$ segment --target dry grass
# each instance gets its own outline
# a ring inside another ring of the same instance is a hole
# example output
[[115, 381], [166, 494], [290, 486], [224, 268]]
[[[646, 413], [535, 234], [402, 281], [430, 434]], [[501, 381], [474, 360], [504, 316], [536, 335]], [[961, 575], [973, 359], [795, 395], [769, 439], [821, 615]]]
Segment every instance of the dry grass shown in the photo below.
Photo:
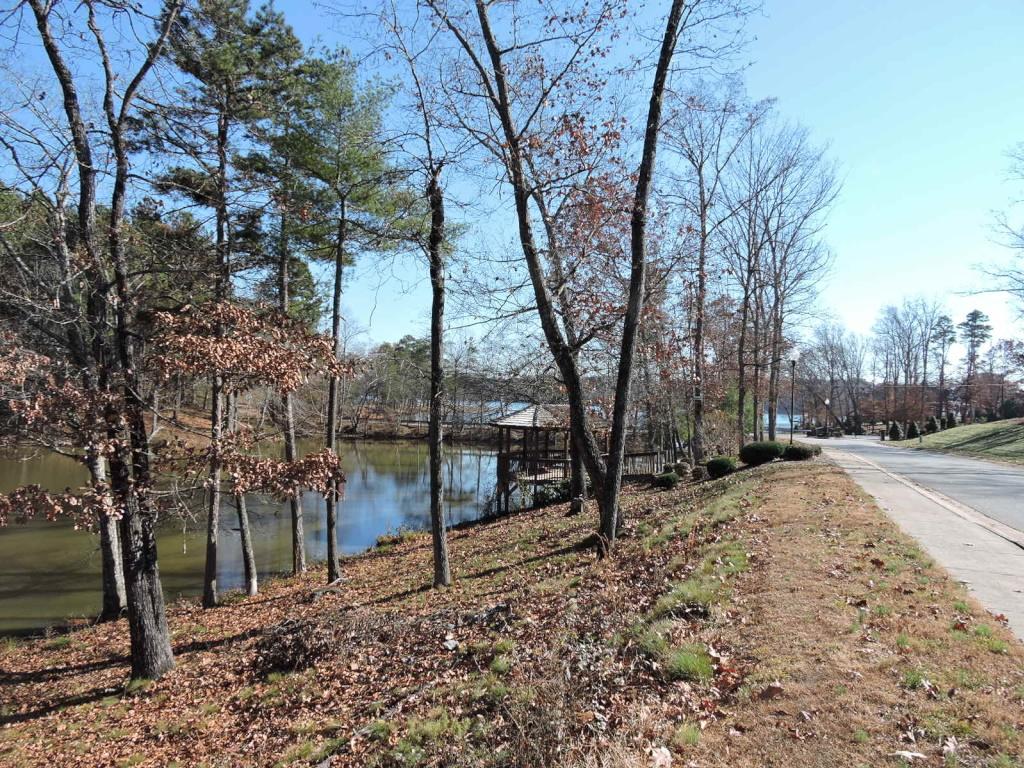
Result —
[[[451, 590], [429, 590], [429, 538], [415, 535], [345, 563], [341, 593], [308, 600], [324, 573], [271, 583], [263, 595], [210, 611], [182, 602], [170, 611], [179, 666], [160, 682], [126, 688], [124, 624], [82, 629], [66, 647], [27, 640], [0, 646], [0, 766], [310, 766], [331, 759], [331, 766], [553, 766], [557, 768], [645, 766], [671, 753], [677, 766], [898, 766], [897, 751], [923, 752], [929, 765], [1010, 767], [1021, 752], [1024, 687], [1021, 647], [896, 531], [837, 469], [815, 462], [767, 466], [712, 483], [662, 492], [634, 487], [627, 492], [628, 527], [613, 559], [599, 563], [588, 544], [594, 512], [572, 518], [557, 506], [454, 532], [451, 543], [458, 580]], [[331, 623], [339, 640], [335, 654], [293, 674], [264, 674], [255, 667], [259, 638], [265, 629], [291, 617]], [[956, 738], [953, 757], [941, 753]]]
[[783, 466], [765, 481], [758, 522], [744, 526], [759, 567], [740, 579], [737, 589], [745, 594], [747, 623], [737, 638], [738, 647], [755, 662], [728, 717], [705, 730], [698, 746], [685, 751], [700, 766], [897, 766], [911, 759], [898, 753], [923, 753], [914, 765], [1018, 767], [1024, 750], [1024, 652], [999, 622], [978, 607], [944, 571], [935, 567], [840, 470], [816, 463], [808, 476], [795, 466]]

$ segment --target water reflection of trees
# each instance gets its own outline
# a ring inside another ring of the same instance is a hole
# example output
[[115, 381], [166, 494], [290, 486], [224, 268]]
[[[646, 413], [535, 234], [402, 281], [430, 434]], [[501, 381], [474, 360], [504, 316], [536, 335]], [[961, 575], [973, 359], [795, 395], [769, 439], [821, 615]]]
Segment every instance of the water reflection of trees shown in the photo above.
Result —
[[[41, 521], [32, 525], [7, 529], [0, 536], [0, 559], [7, 564], [5, 589], [18, 580], [17, 594], [0, 595], [0, 615], [6, 616], [6, 628], [26, 628], [73, 615], [87, 614], [95, 608], [98, 594], [96, 542], [92, 536]], [[429, 526], [428, 452], [424, 443], [345, 443], [339, 446], [349, 480], [339, 510], [340, 551], [350, 555], [372, 546], [380, 535], [401, 528], [423, 530]], [[158, 535], [163, 584], [168, 597], [198, 594], [202, 585], [204, 532], [197, 518], [185, 508], [163, 515]], [[450, 446], [445, 453], [446, 513], [450, 525], [479, 517], [493, 485], [496, 459], [489, 450], [465, 446]], [[288, 571], [291, 562], [290, 521], [286, 505], [265, 496], [247, 495], [260, 578]], [[17, 457], [0, 457], [0, 490], [34, 482], [56, 490], [81, 484], [84, 474], [80, 464], [58, 455], [37, 455], [24, 462]], [[234, 512], [226, 506], [222, 511], [218, 565], [218, 581], [228, 589], [243, 587], [243, 567]], [[311, 560], [323, 560], [326, 552], [325, 501], [319, 494], [303, 494], [305, 541]], [[200, 490], [189, 498], [187, 507], [203, 508], [203, 494]], [[30, 558], [19, 558], [20, 553], [31, 553]]]

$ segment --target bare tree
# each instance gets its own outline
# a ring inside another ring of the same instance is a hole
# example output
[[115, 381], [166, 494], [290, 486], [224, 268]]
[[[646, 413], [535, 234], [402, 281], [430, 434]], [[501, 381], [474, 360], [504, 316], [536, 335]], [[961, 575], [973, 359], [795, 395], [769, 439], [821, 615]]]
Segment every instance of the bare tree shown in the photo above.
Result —
[[[139, 335], [123, 233], [124, 212], [130, 172], [127, 127], [138, 91], [160, 55], [177, 18], [182, 1], [170, 0], [164, 4], [155, 39], [147, 45], [138, 68], [125, 74], [116, 70], [98, 15], [127, 16], [138, 22], [139, 11], [125, 6], [87, 1], [64, 17], [65, 8], [38, 0], [27, 3], [47, 60], [61, 92], [68, 140], [74, 151], [78, 190], [77, 213], [78, 234], [85, 254], [84, 279], [90, 288], [86, 312], [92, 371], [96, 378], [96, 392], [109, 396], [106, 416], [113, 444], [109, 458], [111, 494], [120, 513], [120, 534], [131, 641], [132, 676], [158, 678], [174, 665], [157, 562], [155, 530], [156, 510], [148, 490], [151, 485], [149, 434], [145, 418], [147, 408], [141, 385], [137, 350]], [[106, 132], [91, 129], [79, 96], [79, 83], [69, 64], [57, 29], [93, 39], [103, 75], [103, 114]], [[113, 156], [114, 168], [105, 240], [97, 231], [97, 180], [100, 154], [97, 143]], [[85, 12], [85, 29], [75, 30], [75, 14]]]
[[[461, 55], [452, 71], [452, 112], [457, 123], [499, 161], [513, 194], [520, 242], [544, 336], [568, 393], [571, 435], [596, 490], [600, 512], [600, 552], [607, 553], [612, 548], [620, 521], [618, 502], [634, 353], [643, 309], [647, 277], [647, 229], [665, 92], [679, 43], [692, 29], [711, 26], [736, 8], [731, 3], [673, 1], [665, 17], [649, 97], [630, 210], [628, 287], [623, 307], [609, 453], [606, 461], [591, 427], [578, 358], [578, 349], [558, 314], [558, 302], [544, 258], [557, 248], [557, 243], [541, 239], [534, 220], [556, 209], [553, 186], [565, 190], [565, 180], [584, 177], [591, 166], [587, 161], [571, 163], [557, 175], [561, 183], [553, 185], [555, 160], [564, 156], [563, 148], [553, 145], [552, 137], [576, 140], [581, 90], [604, 87], [598, 66], [617, 7], [610, 2], [551, 12], [542, 9], [535, 38], [523, 38], [522, 8], [478, 1], [467, 5], [429, 1], [439, 24], [452, 36]], [[557, 134], [539, 129], [551, 120], [564, 127]]]
[[785, 326], [791, 317], [806, 310], [815, 297], [818, 285], [830, 267], [832, 258], [820, 237], [825, 214], [838, 195], [839, 187], [834, 167], [827, 159], [823, 149], [812, 146], [804, 129], [784, 127], [781, 143], [782, 169], [775, 177], [761, 200], [760, 216], [765, 235], [765, 256], [763, 264], [768, 326], [766, 330], [769, 373], [768, 388], [768, 438], [775, 440], [780, 376], [786, 360]]
[[[686, 172], [680, 180], [680, 199], [696, 228], [695, 292], [693, 306], [693, 372], [692, 413], [693, 419], [692, 450], [694, 461], [700, 463], [705, 459], [705, 401], [704, 382], [706, 375], [705, 316], [708, 299], [708, 261], [722, 250], [722, 228], [741, 211], [761, 189], [746, 189], [743, 194], [730, 196], [725, 190], [727, 171], [738, 153], [766, 114], [768, 102], [747, 105], [736, 81], [726, 80], [720, 92], [701, 82], [686, 96], [669, 121], [666, 147], [684, 160]], [[749, 259], [759, 251], [759, 243], [748, 242], [744, 251]], [[753, 271], [749, 270], [743, 280], [748, 292]], [[748, 310], [748, 300], [743, 302], [743, 312]]]

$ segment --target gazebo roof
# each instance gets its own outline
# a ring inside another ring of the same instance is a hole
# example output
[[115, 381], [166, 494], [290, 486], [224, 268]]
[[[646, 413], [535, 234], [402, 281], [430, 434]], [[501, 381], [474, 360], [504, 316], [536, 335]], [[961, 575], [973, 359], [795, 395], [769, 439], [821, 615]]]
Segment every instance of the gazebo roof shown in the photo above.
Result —
[[563, 431], [569, 428], [569, 406], [565, 404], [535, 404], [516, 411], [492, 423], [493, 426], [521, 429], [546, 429], [556, 431]]

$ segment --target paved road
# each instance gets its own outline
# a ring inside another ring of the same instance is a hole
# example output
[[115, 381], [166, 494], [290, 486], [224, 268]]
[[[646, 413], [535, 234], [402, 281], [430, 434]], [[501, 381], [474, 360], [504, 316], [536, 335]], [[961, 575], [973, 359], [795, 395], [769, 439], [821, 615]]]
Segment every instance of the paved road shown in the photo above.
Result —
[[1005, 614], [1017, 635], [1024, 640], [1024, 469], [942, 454], [891, 447], [871, 438], [839, 438], [821, 442], [827, 456], [849, 473], [907, 533], [916, 538], [929, 554], [972, 591], [982, 604], [992, 612]]
[[825, 447], [835, 448], [870, 460], [887, 470], [940, 493], [1024, 533], [1024, 468], [946, 454], [895, 447], [872, 438], [859, 438], [853, 437], [821, 441]]

